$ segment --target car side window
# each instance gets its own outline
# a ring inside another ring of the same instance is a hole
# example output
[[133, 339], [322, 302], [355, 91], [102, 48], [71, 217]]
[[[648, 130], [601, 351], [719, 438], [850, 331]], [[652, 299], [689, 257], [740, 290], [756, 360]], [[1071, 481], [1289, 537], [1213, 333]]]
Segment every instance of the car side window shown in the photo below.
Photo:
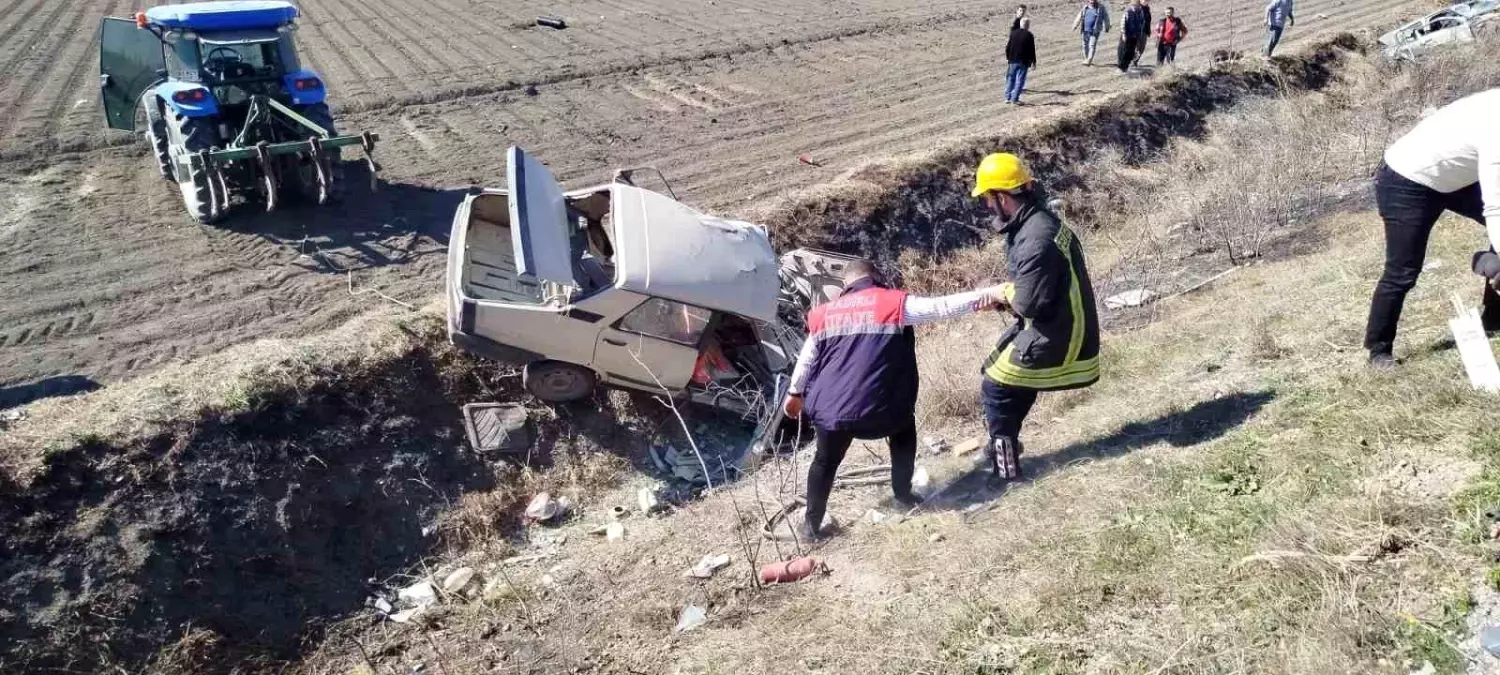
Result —
[[712, 313], [708, 310], [660, 298], [651, 298], [623, 317], [617, 325], [619, 330], [665, 340], [689, 346], [697, 346], [709, 323]]

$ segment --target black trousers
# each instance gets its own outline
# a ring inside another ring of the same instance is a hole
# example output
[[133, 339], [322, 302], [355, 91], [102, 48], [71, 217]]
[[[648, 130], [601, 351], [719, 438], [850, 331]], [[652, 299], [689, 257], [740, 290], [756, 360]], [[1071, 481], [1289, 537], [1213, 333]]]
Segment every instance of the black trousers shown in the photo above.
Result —
[[1171, 44], [1162, 42], [1158, 42], [1157, 63], [1158, 65], [1175, 63], [1175, 54], [1177, 45], [1175, 43]]
[[984, 378], [981, 385], [981, 394], [989, 436], [993, 438], [1006, 437], [1018, 438], [1023, 423], [1037, 400], [1038, 390], [1003, 385]]
[[836, 478], [838, 468], [854, 439], [870, 440], [885, 437], [889, 443], [893, 493], [900, 498], [911, 494], [917, 444], [915, 418], [900, 424], [893, 433], [887, 429], [825, 431], [820, 428], [816, 430], [816, 453], [809, 469], [805, 517], [809, 526], [815, 530], [820, 527], [825, 516], [828, 500]]
[[[1448, 194], [1441, 193], [1404, 177], [1382, 164], [1376, 174], [1376, 195], [1379, 213], [1383, 220], [1386, 246], [1386, 260], [1383, 273], [1375, 288], [1368, 319], [1364, 345], [1372, 354], [1391, 354], [1406, 294], [1415, 286], [1424, 264], [1427, 246], [1433, 226], [1444, 211], [1450, 211], [1483, 224], [1483, 200], [1477, 183]], [[1500, 327], [1500, 296], [1484, 283], [1483, 318], [1486, 327]]]

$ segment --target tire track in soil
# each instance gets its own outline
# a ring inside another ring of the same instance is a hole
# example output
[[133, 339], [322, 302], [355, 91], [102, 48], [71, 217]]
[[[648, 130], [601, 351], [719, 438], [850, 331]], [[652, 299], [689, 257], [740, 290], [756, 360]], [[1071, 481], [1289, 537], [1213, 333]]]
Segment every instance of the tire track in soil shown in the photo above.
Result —
[[[305, 50], [308, 62], [322, 64], [316, 69], [329, 83], [331, 87], [349, 87], [347, 91], [336, 94], [336, 98], [347, 96], [353, 99], [363, 98], [367, 93], [368, 87], [358, 86], [359, 78], [357, 69], [347, 55], [338, 49], [336, 44], [329, 37], [324, 30], [319, 8], [319, 14], [306, 13], [298, 32], [312, 34], [311, 44], [299, 38], [298, 43], [299, 52]], [[321, 70], [321, 66], [330, 66], [328, 71]]]
[[[392, 32], [397, 33], [409, 49], [418, 50], [424, 55], [418, 62], [424, 64], [425, 72], [430, 76], [437, 71], [429, 66], [437, 63], [441, 68], [441, 72], [450, 77], [461, 69], [461, 65], [450, 60], [446, 55], [442, 43], [435, 49], [427, 44], [427, 40], [404, 27], [408, 25], [407, 21], [392, 21], [387, 17], [404, 15], [399, 11], [383, 0], [376, 5], [386, 10], [375, 12], [387, 26], [383, 29], [376, 28], [388, 35]], [[417, 17], [426, 17], [426, 11], [419, 11]], [[428, 33], [429, 38], [441, 33]]]
[[[392, 76], [391, 71], [385, 68], [359, 40], [348, 27], [349, 18], [334, 10], [335, 3], [331, 0], [320, 0], [318, 5], [327, 10], [327, 17], [320, 25], [330, 50], [350, 64], [357, 75], [355, 82], [361, 85], [365, 93], [377, 100], [389, 98], [389, 92], [383, 90], [382, 82]], [[386, 74], [377, 76], [377, 70]], [[342, 5], [338, 5], [339, 9], [344, 9]]]
[[[0, 82], [7, 81], [13, 71], [19, 64], [36, 39], [40, 38], [41, 32], [33, 29], [26, 31], [31, 35], [31, 39], [6, 45], [11, 48], [0, 51]], [[28, 27], [28, 22], [38, 9], [47, 4], [47, 0], [34, 0], [23, 9], [15, 8], [5, 16], [12, 18], [0, 26], [0, 35], [13, 35]], [[66, 7], [66, 2], [57, 2], [52, 5], [60, 10]], [[44, 26], [48, 21], [42, 21]], [[22, 10], [17, 13], [15, 9]]]
[[[98, 87], [96, 75], [98, 64], [89, 58], [79, 58], [59, 91], [42, 122], [38, 135], [42, 140], [52, 140], [59, 137], [59, 130], [72, 119], [77, 117], [82, 108], [84, 113], [94, 113], [94, 106], [88, 106], [91, 97], [78, 98], [79, 93], [91, 87], [97, 95]], [[86, 47], [85, 54], [99, 49], [102, 30], [102, 23], [96, 23]], [[114, 16], [127, 11], [133, 5], [132, 0], [115, 0], [105, 16]]]
[[[43, 75], [54, 66], [62, 63], [61, 59], [39, 57], [28, 62], [23, 56], [4, 80], [14, 85], [20, 85], [16, 91], [8, 87], [0, 92], [0, 141], [10, 139], [15, 124], [21, 121], [21, 111], [25, 110], [37, 88], [46, 83]], [[34, 39], [28, 51], [50, 53], [56, 50], [55, 43], [76, 32], [83, 19], [91, 13], [87, 3], [75, 2], [72, 6], [64, 2], [58, 2], [59, 11], [49, 15], [47, 23], [50, 28], [38, 42]], [[55, 22], [56, 17], [65, 9], [76, 6], [78, 10], [66, 25]], [[29, 62], [34, 68], [29, 72], [23, 72]]]

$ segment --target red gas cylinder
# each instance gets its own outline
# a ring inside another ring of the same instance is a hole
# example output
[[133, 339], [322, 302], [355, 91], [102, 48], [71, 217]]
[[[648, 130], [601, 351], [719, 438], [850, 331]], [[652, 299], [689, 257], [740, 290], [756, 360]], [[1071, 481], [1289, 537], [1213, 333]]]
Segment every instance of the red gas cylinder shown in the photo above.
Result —
[[761, 571], [761, 580], [765, 583], [788, 583], [800, 580], [810, 575], [821, 567], [821, 560], [810, 557], [798, 557], [790, 560], [771, 564], [764, 566]]

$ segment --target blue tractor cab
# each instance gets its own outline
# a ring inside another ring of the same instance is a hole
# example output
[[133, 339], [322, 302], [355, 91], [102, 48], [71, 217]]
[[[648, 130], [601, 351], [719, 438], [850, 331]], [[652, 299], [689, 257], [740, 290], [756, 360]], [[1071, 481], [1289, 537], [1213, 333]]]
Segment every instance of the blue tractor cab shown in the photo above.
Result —
[[100, 64], [103, 105], [108, 127], [132, 132], [142, 120], [163, 177], [178, 183], [190, 214], [204, 223], [221, 217], [235, 200], [260, 200], [273, 210], [287, 191], [327, 202], [342, 171], [340, 148], [358, 144], [372, 151], [375, 135], [338, 136], [321, 77], [301, 66], [295, 44], [297, 6], [283, 0], [224, 0], [152, 7], [130, 19], [104, 18], [101, 31]]

